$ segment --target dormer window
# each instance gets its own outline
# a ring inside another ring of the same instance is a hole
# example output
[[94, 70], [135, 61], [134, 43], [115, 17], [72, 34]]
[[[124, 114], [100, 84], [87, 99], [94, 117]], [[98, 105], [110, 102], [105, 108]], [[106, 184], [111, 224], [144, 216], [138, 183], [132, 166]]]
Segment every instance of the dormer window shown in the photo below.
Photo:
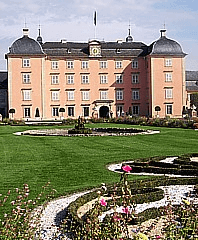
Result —
[[116, 49], [116, 53], [121, 53], [121, 49]]

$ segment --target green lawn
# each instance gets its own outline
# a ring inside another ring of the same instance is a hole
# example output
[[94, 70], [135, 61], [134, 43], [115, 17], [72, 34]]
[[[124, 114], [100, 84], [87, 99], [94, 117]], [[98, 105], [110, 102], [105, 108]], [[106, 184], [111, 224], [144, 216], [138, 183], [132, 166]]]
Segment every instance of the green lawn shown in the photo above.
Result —
[[[0, 193], [5, 194], [8, 189], [12, 189], [18, 187], [22, 187], [23, 183], [28, 183], [33, 194], [41, 192], [41, 186], [45, 184], [49, 179], [53, 186], [58, 191], [58, 195], [63, 195], [71, 191], [75, 191], [83, 188], [96, 186], [103, 182], [115, 182], [119, 180], [119, 176], [115, 173], [109, 172], [105, 167], [108, 163], [131, 159], [153, 156], [162, 155], [176, 156], [181, 154], [198, 152], [198, 132], [193, 130], [182, 129], [162, 128], [146, 127], [112, 124], [90, 124], [85, 127], [130, 127], [161, 130], [161, 134], [149, 135], [142, 135], [122, 137], [52, 137], [15, 136], [13, 133], [19, 131], [23, 131], [27, 129], [39, 129], [45, 127], [30, 127], [26, 126], [22, 127], [6, 126], [0, 126], [0, 144], [1, 148], [0, 155]], [[134, 179], [134, 176], [129, 177]]]

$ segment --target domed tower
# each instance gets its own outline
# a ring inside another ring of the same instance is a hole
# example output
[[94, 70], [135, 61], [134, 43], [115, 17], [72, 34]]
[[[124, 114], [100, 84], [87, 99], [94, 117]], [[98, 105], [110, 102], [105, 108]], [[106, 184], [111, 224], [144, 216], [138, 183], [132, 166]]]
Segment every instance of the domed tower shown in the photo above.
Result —
[[161, 34], [160, 38], [151, 44], [148, 49], [147, 61], [149, 71], [148, 72], [149, 75], [148, 78], [150, 82], [150, 87], [149, 112], [152, 117], [164, 117], [168, 116], [173, 117], [182, 117], [182, 110], [186, 104], [185, 76], [185, 58], [186, 54], [184, 53], [180, 44], [174, 40], [170, 39], [166, 37], [166, 30], [160, 30]]
[[158, 55], [175, 56], [185, 56], [187, 55], [183, 52], [182, 48], [179, 43], [178, 43], [174, 40], [170, 39], [166, 37], [166, 30], [164, 29], [159, 31], [161, 32], [161, 37], [151, 45], [151, 55]]
[[8, 69], [8, 97], [9, 109], [14, 109], [15, 111], [14, 118], [20, 119], [22, 118], [26, 120], [35, 118], [35, 114], [39, 112], [40, 116], [43, 117], [44, 103], [40, 96], [43, 96], [44, 75], [43, 70], [44, 61], [45, 55], [39, 42], [29, 37], [29, 29], [25, 28], [23, 31], [23, 36], [15, 41], [13, 43], [9, 49], [9, 53], [6, 54]]
[[22, 37], [18, 39], [13, 43], [9, 49], [10, 50], [9, 54], [21, 54], [26, 55], [39, 54], [43, 54], [42, 48], [41, 47], [39, 43], [33, 39], [28, 36], [29, 34], [29, 29], [25, 28], [24, 30], [23, 28], [23, 37]]

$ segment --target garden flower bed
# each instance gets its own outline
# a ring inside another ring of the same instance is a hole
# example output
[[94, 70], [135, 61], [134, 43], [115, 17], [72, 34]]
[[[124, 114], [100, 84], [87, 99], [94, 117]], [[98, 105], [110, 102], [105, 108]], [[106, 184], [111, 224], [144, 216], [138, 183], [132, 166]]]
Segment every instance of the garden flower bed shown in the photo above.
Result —
[[[137, 160], [131, 163], [124, 163], [123, 166], [128, 165], [132, 168], [132, 172], [134, 173], [138, 173], [145, 172], [143, 173], [163, 174], [172, 174], [176, 175], [193, 176], [198, 176], [198, 162], [194, 159], [198, 157], [198, 154], [192, 154], [190, 155], [184, 155], [173, 159], [173, 162], [169, 163], [170, 162], [160, 161], [161, 160], [155, 158], [151, 158], [147, 160], [145, 159], [141, 161]], [[191, 158], [195, 160], [191, 162]]]
[[29, 130], [22, 132], [14, 133], [17, 135], [23, 135], [42, 136], [68, 136], [66, 137], [81, 136], [128, 136], [140, 134], [152, 134], [161, 133], [158, 131], [148, 130], [129, 128], [96, 128], [90, 129], [86, 128], [78, 131], [73, 129], [67, 129], [69, 130], [63, 129], [53, 129], [33, 130]]
[[[184, 178], [184, 179], [160, 177], [153, 180], [135, 181], [126, 183], [126, 177], [124, 180], [124, 185], [118, 183], [116, 186], [110, 185], [107, 186], [103, 185], [100, 191], [96, 190], [93, 192], [80, 197], [69, 205], [68, 210], [68, 218], [72, 220], [75, 229], [87, 222], [87, 219], [93, 219], [93, 215], [97, 212], [97, 217], [101, 220], [100, 216], [105, 210], [111, 215], [106, 215], [102, 217], [102, 223], [97, 222], [103, 228], [113, 220], [127, 223], [127, 231], [130, 230], [130, 234], [122, 235], [124, 239], [142, 239], [140, 238], [135, 238], [142, 232], [146, 233], [154, 226], [156, 233], [161, 234], [161, 238], [165, 239], [164, 226], [168, 226], [170, 224], [170, 220], [165, 212], [169, 206], [167, 202], [166, 207], [156, 208], [151, 208], [137, 214], [135, 212], [136, 204], [154, 202], [163, 198], [164, 196], [162, 189], [154, 188], [163, 185], [190, 184], [198, 184], [198, 178]], [[141, 232], [131, 233], [134, 229], [138, 229], [137, 225], [141, 228]], [[119, 205], [121, 210], [115, 210]], [[196, 194], [195, 190], [193, 194]], [[127, 214], [127, 220], [125, 219]], [[150, 220], [152, 219], [158, 219], [156, 220]], [[126, 238], [127, 235], [130, 238]], [[152, 230], [152, 234], [154, 234]]]

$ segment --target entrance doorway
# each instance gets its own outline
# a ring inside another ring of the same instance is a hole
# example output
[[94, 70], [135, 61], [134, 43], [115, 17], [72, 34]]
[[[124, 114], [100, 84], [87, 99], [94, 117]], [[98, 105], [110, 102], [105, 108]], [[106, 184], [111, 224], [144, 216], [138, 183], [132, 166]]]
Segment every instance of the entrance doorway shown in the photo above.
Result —
[[105, 106], [102, 106], [101, 108], [100, 106], [99, 113], [100, 118], [109, 118], [109, 107]]

